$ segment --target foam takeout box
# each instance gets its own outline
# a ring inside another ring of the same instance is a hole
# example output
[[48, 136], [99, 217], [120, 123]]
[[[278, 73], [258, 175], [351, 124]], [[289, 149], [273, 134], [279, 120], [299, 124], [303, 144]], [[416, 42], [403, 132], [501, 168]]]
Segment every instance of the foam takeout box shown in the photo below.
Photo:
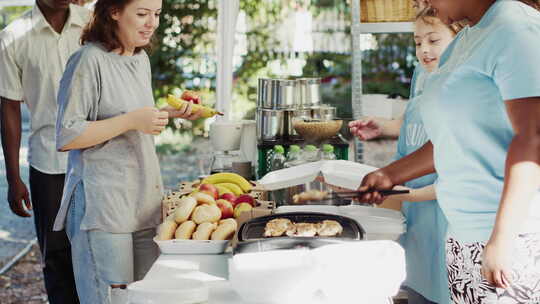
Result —
[[259, 186], [268, 191], [283, 189], [294, 186], [305, 184], [314, 181], [318, 176], [322, 176], [325, 182], [331, 185], [353, 190], [355, 190], [359, 187], [364, 176], [373, 171], [377, 170], [377, 168], [363, 164], [344, 160], [330, 160], [309, 163], [270, 172], [258, 181]]

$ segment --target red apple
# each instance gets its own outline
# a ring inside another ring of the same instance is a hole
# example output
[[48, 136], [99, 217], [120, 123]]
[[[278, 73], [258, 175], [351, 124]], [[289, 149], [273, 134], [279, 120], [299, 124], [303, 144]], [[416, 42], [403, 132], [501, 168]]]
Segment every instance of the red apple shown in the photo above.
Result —
[[217, 188], [212, 184], [201, 184], [199, 187], [199, 191], [203, 193], [205, 193], [211, 196], [215, 199], [218, 199], [219, 195], [219, 192]]
[[234, 194], [230, 193], [225, 193], [223, 194], [218, 198], [226, 200], [232, 203], [234, 203], [237, 198]]
[[243, 194], [237, 197], [234, 203], [235, 208], [238, 204], [243, 203], [247, 203], [251, 205], [253, 207], [255, 207], [255, 199], [251, 196], [247, 194]]
[[254, 208], [250, 204], [245, 202], [240, 202], [234, 209], [234, 218], [236, 218], [240, 217], [241, 213], [250, 211]]
[[181, 99], [192, 102], [192, 103], [196, 104], [200, 104], [200, 97], [197, 93], [193, 91], [186, 90], [182, 93], [181, 98]]
[[232, 204], [232, 203], [227, 200], [223, 199], [218, 199], [216, 202], [221, 211], [221, 219], [224, 219], [233, 217], [234, 210]]

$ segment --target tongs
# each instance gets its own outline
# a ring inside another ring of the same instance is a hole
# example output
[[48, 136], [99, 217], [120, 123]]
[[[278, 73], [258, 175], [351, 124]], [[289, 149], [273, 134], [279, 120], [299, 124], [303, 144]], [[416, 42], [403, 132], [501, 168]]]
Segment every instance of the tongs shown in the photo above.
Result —
[[[359, 198], [363, 195], [374, 192], [376, 191], [350, 191], [348, 192], [332, 192], [327, 195], [324, 199], [352, 199]], [[402, 194], [407, 194], [411, 192], [408, 190], [379, 190], [375, 192], [377, 192], [383, 196], [397, 195]]]
[[[293, 205], [327, 205], [340, 206], [349, 205], [352, 203], [351, 201], [359, 198], [363, 195], [375, 191], [348, 191], [344, 192], [333, 192], [329, 193], [323, 198], [319, 200], [313, 199], [300, 201], [296, 203], [293, 203]], [[396, 195], [403, 194], [407, 194], [411, 192], [408, 190], [378, 190], [377, 192], [384, 196]]]

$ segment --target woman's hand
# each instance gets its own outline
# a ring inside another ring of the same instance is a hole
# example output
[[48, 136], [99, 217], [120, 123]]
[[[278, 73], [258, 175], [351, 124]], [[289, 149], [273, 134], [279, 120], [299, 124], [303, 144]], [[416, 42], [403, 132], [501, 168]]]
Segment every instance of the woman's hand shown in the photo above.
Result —
[[353, 121], [349, 123], [350, 132], [361, 140], [365, 141], [373, 139], [380, 137], [383, 133], [383, 128], [381, 123], [377, 118], [369, 117], [364, 119]]
[[379, 190], [388, 190], [392, 189], [395, 185], [392, 180], [390, 176], [386, 174], [384, 170], [379, 169], [366, 175], [362, 181], [358, 191], [366, 191], [370, 192], [360, 197], [359, 201], [365, 203], [376, 204], [381, 204], [384, 200], [386, 198], [376, 191]]
[[129, 113], [132, 127], [131, 129], [134, 129], [146, 134], [157, 135], [161, 133], [165, 128], [168, 123], [168, 119], [169, 117], [168, 112], [159, 110], [153, 107], [145, 107], [133, 111]]
[[496, 287], [505, 289], [511, 286], [511, 272], [512, 252], [514, 248], [514, 240], [510, 239], [503, 240], [490, 240], [484, 248], [482, 260], [482, 275], [489, 283]]
[[189, 120], [195, 120], [199, 118], [200, 118], [200, 111], [193, 111], [193, 106], [192, 102], [185, 102], [180, 109], [176, 109], [170, 106], [166, 106], [160, 110], [165, 111], [169, 113], [169, 117], [172, 118], [181, 118]]

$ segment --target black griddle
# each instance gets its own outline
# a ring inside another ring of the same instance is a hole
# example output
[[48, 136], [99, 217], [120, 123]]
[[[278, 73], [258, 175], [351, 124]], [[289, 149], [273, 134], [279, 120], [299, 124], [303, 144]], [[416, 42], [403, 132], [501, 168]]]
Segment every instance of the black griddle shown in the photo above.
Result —
[[[274, 250], [297, 249], [312, 249], [331, 244], [363, 240], [365, 237], [365, 230], [354, 220], [350, 218], [342, 216], [324, 213], [308, 212], [290, 212], [260, 217], [248, 221], [242, 224], [238, 232], [238, 242], [233, 249], [233, 254], [252, 252], [260, 252]], [[267, 222], [279, 218], [285, 218], [297, 223], [319, 223], [325, 220], [333, 220], [339, 222], [343, 228], [342, 234], [332, 237], [323, 237], [319, 236], [309, 237], [290, 237], [286, 236], [276, 237], [264, 237], [264, 229]]]

